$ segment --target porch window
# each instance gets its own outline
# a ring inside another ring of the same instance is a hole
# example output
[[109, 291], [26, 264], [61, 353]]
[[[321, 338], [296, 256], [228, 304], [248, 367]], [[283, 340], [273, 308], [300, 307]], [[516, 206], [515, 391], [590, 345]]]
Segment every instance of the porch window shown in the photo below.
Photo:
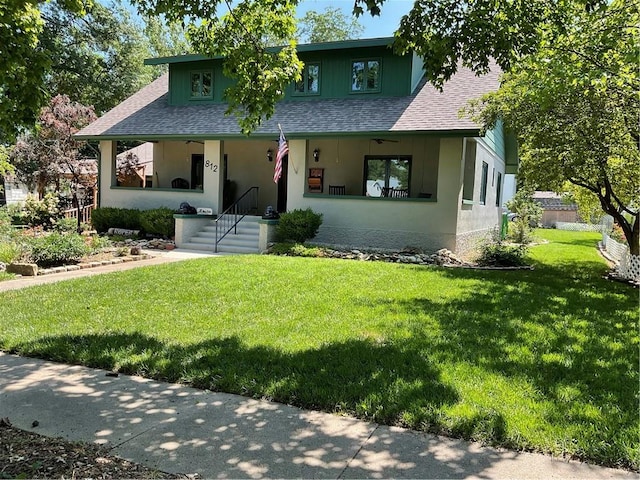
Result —
[[319, 93], [320, 71], [320, 63], [310, 63], [305, 65], [302, 74], [302, 79], [295, 83], [294, 90], [295, 94], [304, 94], [311, 95]]
[[212, 98], [213, 94], [213, 75], [211, 71], [191, 71], [191, 98]]
[[[364, 195], [371, 197], [381, 197], [385, 196], [396, 197], [400, 197], [409, 196], [409, 190], [411, 170], [411, 156], [365, 156], [364, 189]], [[402, 195], [389, 195], [389, 192], [402, 192]]]
[[476, 149], [476, 145], [475, 141], [467, 139], [465, 140], [466, 144], [464, 162], [463, 198], [464, 201], [473, 202], [473, 198], [475, 179], [475, 169]]
[[497, 176], [496, 197], [496, 205], [497, 207], [501, 206], [501, 202], [502, 184], [502, 173], [498, 172]]
[[378, 59], [364, 59], [362, 60], [356, 60], [352, 62], [351, 77], [351, 91], [355, 93], [376, 92], [380, 91], [380, 75], [381, 61]]
[[488, 176], [488, 164], [483, 161], [482, 164], [481, 191], [480, 189], [480, 202], [482, 205], [486, 205], [487, 188]]

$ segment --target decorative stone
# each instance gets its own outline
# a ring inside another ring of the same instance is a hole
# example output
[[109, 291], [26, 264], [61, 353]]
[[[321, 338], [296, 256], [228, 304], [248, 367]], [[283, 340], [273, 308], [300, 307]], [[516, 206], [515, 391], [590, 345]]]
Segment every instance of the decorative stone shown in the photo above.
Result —
[[141, 251], [140, 247], [136, 246], [132, 247], [131, 246], [130, 253], [132, 255], [140, 255]]
[[77, 271], [81, 269], [82, 268], [78, 265], [70, 265], [66, 267], [67, 272], [68, 271]]
[[26, 276], [38, 276], [38, 267], [36, 264], [24, 263], [10, 263], [6, 269], [7, 273], [12, 273], [21, 275]]

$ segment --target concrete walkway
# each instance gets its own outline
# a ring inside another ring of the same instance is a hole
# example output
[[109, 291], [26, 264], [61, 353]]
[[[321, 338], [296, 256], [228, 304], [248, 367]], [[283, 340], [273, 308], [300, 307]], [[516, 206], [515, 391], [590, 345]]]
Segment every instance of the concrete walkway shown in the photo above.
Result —
[[107, 273], [132, 269], [147, 266], [173, 262], [197, 258], [214, 257], [225, 255], [208, 252], [181, 250], [176, 249], [171, 251], [161, 250], [146, 250], [142, 253], [149, 254], [152, 258], [145, 260], [109, 265], [74, 271], [58, 273], [35, 277], [27, 276], [18, 277], [14, 279], [0, 282], [0, 292], [20, 289], [36, 285], [42, 285], [77, 278], [87, 277]]
[[[401, 478], [571, 478], [580, 479], [639, 478], [628, 472], [561, 460], [541, 455], [498, 450], [474, 444], [356, 420], [228, 394], [210, 392], [124, 375], [111, 377], [104, 371], [53, 363], [0, 353], [0, 417], [8, 417], [15, 426], [42, 434], [76, 441], [93, 442], [110, 447], [114, 455], [171, 473], [197, 474], [205, 478]], [[40, 423], [35, 429], [30, 426], [35, 419]]]

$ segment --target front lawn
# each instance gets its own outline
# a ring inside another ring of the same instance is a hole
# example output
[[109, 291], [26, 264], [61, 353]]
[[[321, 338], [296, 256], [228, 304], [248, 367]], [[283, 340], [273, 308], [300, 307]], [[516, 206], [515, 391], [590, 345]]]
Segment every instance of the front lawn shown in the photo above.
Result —
[[531, 249], [534, 271], [480, 271], [329, 259], [263, 256], [237, 256], [181, 262], [82, 279], [0, 294], [0, 347], [6, 351], [105, 368], [313, 408], [520, 449], [568, 455], [612, 466], [639, 468], [638, 385], [638, 290], [602, 279], [608, 268], [595, 249], [599, 234], [539, 230], [551, 242]]

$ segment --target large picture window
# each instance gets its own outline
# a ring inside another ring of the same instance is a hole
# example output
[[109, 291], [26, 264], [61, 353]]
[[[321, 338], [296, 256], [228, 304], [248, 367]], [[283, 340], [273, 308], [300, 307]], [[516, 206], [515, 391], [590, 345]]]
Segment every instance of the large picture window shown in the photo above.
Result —
[[364, 59], [362, 60], [357, 60], [352, 62], [351, 77], [351, 92], [376, 92], [380, 90], [380, 78], [381, 62], [377, 59]]
[[305, 65], [302, 74], [302, 79], [294, 84], [294, 92], [297, 94], [306, 94], [308, 95], [319, 94], [320, 86], [320, 63], [310, 63]]
[[195, 71], [190, 74], [191, 80], [191, 98], [212, 98], [213, 94], [213, 75], [211, 71]]
[[400, 198], [409, 196], [409, 192], [411, 168], [411, 157], [407, 156], [365, 156], [364, 191], [364, 195], [371, 197], [385, 197]]

